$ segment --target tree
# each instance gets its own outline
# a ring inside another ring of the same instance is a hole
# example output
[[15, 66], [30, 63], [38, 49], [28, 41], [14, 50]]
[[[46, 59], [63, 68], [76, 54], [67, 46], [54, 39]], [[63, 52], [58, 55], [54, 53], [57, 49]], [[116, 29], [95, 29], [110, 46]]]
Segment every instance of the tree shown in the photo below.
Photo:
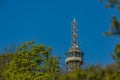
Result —
[[105, 35], [111, 35], [109, 36], [113, 35], [117, 35], [120, 36], [120, 23], [116, 17], [114, 15], [112, 18], [112, 22], [110, 27], [110, 31], [109, 32], [105, 32]]
[[8, 53], [10, 54], [1, 54], [0, 57], [0, 80], [3, 80], [4, 78], [3, 74], [1, 74], [5, 71], [3, 70], [6, 70], [9, 65], [11, 61], [14, 56], [15, 55]]
[[[105, 35], [116, 35], [120, 36], [120, 23], [117, 17], [116, 16], [112, 16], [112, 20], [110, 28], [110, 31], [109, 32], [105, 32]], [[107, 2], [105, 6], [108, 8], [118, 8], [116, 9], [120, 10], [120, 0], [107, 0]], [[104, 0], [100, 0], [100, 2], [106, 1]]]
[[120, 67], [120, 44], [119, 44], [115, 47], [114, 52], [115, 53], [111, 55], [113, 59], [114, 59], [117, 64], [119, 64]]
[[102, 66], [100, 65], [91, 65], [85, 68], [82, 68], [73, 72], [70, 72], [60, 75], [59, 80], [106, 80], [104, 79], [105, 75], [104, 77], [105, 72]]
[[[115, 80], [119, 80], [120, 78], [120, 44], [117, 44], [114, 50], [114, 53], [111, 55], [112, 57], [114, 61], [115, 59], [115, 63], [111, 64], [113, 65], [107, 66], [105, 71], [107, 72], [108, 70], [109, 75], [109, 79]], [[120, 23], [118, 19], [118, 17], [114, 16], [113, 15], [112, 20], [110, 28], [110, 31], [105, 33], [107, 35], [111, 35], [116, 36], [114, 35], [120, 36]], [[116, 9], [120, 10], [120, 0], [108, 0], [108, 3], [106, 5], [107, 8], [118, 8]]]
[[4, 49], [2, 53], [1, 51], [0, 58], [0, 80], [4, 80], [4, 77], [2, 73], [4, 72], [4, 69], [5, 71], [11, 62], [14, 56], [14, 54], [13, 54], [15, 51], [15, 46], [10, 46], [5, 48]]
[[15, 51], [15, 56], [7, 68], [3, 73], [3, 74], [5, 78], [5, 80], [15, 80], [13, 79], [20, 80], [54, 80], [54, 73], [59, 71], [59, 68], [58, 63], [59, 65], [58, 59], [50, 54], [51, 52], [51, 48], [46, 48], [45, 45], [40, 45], [36, 44], [33, 42], [26, 42], [22, 44], [22, 45], [18, 47], [16, 53]]

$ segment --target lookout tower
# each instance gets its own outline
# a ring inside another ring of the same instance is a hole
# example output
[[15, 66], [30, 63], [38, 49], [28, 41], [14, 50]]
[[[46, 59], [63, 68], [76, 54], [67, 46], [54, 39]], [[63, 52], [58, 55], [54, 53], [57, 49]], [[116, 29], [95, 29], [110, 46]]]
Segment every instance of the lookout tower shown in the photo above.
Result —
[[72, 24], [72, 44], [70, 48], [67, 53], [67, 57], [65, 61], [68, 67], [68, 71], [75, 71], [75, 70], [80, 68], [80, 67], [83, 62], [83, 54], [80, 49], [78, 45], [77, 38], [77, 28], [78, 24], [76, 20], [77, 19], [73, 19]]

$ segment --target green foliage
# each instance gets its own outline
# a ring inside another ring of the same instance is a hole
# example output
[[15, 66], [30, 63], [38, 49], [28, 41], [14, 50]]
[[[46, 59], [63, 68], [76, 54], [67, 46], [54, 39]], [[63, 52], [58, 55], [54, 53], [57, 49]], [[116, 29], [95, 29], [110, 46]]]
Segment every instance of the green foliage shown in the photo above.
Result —
[[112, 18], [112, 22], [110, 27], [110, 31], [109, 32], [105, 32], [105, 35], [109, 36], [110, 35], [114, 35], [112, 36], [116, 35], [120, 36], [120, 23], [118, 19], [114, 16]]
[[0, 55], [0, 80], [119, 80], [120, 78], [120, 44], [117, 45], [114, 51], [114, 55], [113, 53], [112, 56], [115, 61], [115, 63], [110, 65], [105, 66], [107, 67], [103, 67], [100, 65], [93, 65], [86, 67], [80, 69], [73, 72], [62, 73], [58, 72], [60, 71], [58, 64], [59, 66], [59, 59], [51, 55], [51, 48], [46, 48], [45, 45], [40, 45], [36, 44], [33, 42], [28, 42], [24, 43], [20, 46], [19, 46], [14, 54], [6, 54]]
[[51, 48], [47, 48], [43, 45], [39, 45], [34, 43], [35, 42], [28, 42], [24, 43], [20, 46], [18, 48], [14, 55], [15, 55], [14, 57], [7, 68], [8, 69], [5, 69], [3, 73], [5, 80], [54, 80], [54, 74], [58, 72], [59, 70], [59, 68], [58, 63], [59, 65], [58, 59], [52, 56], [51, 56], [50, 52], [51, 54]]
[[[110, 31], [109, 32], [105, 32], [105, 35], [109, 36], [113, 35], [113, 36], [117, 35], [120, 36], [120, 23], [117, 17], [115, 15], [114, 17], [113, 15], [112, 20], [110, 28]], [[107, 2], [105, 6], [108, 8], [117, 8], [120, 12], [120, 0], [107, 0]], [[104, 0], [98, 0], [101, 2], [106, 1]]]
[[[120, 9], [120, 0], [107, 0], [107, 3], [105, 6], [108, 8], [113, 8], [116, 7], [119, 11]], [[106, 0], [98, 0], [101, 2], [106, 1]]]
[[14, 55], [10, 53], [6, 54], [5, 53], [1, 55], [0, 56], [0, 80], [3, 80], [4, 78], [2, 72], [3, 74], [4, 70], [6, 70], [14, 56]]
[[114, 52], [114, 54], [112, 54], [112, 58], [118, 63], [120, 63], [120, 44], [119, 44], [115, 47]]
[[102, 65], [95, 65], [97, 66], [93, 65], [92, 65], [84, 69], [79, 70], [72, 72], [71, 72], [64, 74], [60, 75], [59, 80], [119, 80], [120, 78], [120, 72], [117, 70], [120, 70], [115, 67], [117, 66], [112, 64], [105, 67], [100, 66]]

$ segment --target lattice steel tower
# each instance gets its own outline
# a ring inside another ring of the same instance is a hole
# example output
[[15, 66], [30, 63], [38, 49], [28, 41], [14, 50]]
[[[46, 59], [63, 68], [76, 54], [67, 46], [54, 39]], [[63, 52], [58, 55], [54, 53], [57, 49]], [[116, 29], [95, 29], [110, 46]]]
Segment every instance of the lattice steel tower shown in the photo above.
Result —
[[80, 68], [80, 67], [83, 62], [83, 54], [80, 49], [78, 45], [77, 38], [77, 27], [78, 23], [77, 23], [76, 19], [73, 19], [72, 24], [72, 44], [68, 52], [67, 53], [67, 57], [65, 61], [68, 66], [68, 71], [75, 71], [75, 70]]

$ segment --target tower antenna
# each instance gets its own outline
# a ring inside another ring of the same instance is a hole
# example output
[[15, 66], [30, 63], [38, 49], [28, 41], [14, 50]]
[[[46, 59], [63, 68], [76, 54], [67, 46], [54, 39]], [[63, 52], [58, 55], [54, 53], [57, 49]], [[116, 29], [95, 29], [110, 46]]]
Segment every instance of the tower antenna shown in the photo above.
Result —
[[72, 45], [70, 49], [67, 53], [67, 57], [65, 61], [68, 66], [68, 71], [73, 71], [80, 68], [80, 67], [83, 62], [83, 54], [80, 50], [78, 46], [77, 37], [77, 28], [78, 24], [75, 18], [74, 18], [72, 22]]
[[78, 24], [75, 18], [74, 18], [72, 22], [72, 48], [74, 48], [78, 47], [77, 38], [78, 37], [77, 34], [77, 28]]

